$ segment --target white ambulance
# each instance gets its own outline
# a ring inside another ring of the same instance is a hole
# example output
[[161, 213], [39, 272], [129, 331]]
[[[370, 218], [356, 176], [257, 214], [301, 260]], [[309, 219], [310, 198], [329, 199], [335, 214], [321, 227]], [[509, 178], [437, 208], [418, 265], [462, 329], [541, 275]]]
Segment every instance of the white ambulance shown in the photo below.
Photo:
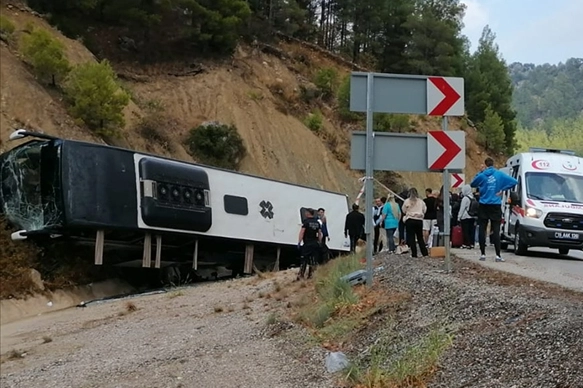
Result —
[[536, 148], [532, 148], [526, 153], [520, 153], [509, 158], [505, 167], [501, 170], [519, 181], [514, 188], [503, 193], [503, 224], [501, 230], [502, 249], [507, 249], [509, 245], [513, 245], [515, 255], [525, 255], [529, 247], [542, 247], [558, 249], [559, 253], [565, 255], [571, 250], [583, 250], [583, 158], [577, 157], [573, 151]]

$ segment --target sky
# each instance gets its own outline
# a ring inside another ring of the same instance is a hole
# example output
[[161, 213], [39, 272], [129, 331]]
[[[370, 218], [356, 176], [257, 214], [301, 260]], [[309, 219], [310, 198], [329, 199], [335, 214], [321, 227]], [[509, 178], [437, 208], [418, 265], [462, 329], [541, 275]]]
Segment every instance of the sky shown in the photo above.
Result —
[[496, 42], [504, 59], [508, 64], [516, 62], [540, 64], [549, 63], [554, 64], [565, 61], [572, 57], [583, 57], [583, 0], [460, 0], [466, 5], [465, 26], [463, 32], [470, 40], [472, 52], [476, 48], [484, 26], [488, 24], [496, 36]]

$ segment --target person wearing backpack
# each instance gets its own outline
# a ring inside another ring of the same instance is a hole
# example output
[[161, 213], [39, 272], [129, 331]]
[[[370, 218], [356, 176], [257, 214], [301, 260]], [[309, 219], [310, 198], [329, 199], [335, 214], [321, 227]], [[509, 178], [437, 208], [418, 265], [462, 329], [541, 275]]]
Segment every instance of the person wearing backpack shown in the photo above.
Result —
[[471, 185], [467, 185], [462, 186], [462, 198], [459, 211], [457, 218], [461, 225], [463, 236], [463, 243], [462, 248], [469, 249], [473, 249], [475, 246], [475, 231], [476, 221], [478, 214], [479, 204], [472, 193]]

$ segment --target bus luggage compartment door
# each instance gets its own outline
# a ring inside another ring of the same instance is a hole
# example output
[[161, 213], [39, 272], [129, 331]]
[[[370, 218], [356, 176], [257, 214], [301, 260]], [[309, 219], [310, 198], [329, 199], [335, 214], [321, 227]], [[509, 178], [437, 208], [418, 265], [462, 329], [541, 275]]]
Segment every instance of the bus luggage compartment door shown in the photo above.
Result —
[[206, 232], [212, 227], [212, 210], [210, 204], [210, 189], [208, 175], [204, 170], [196, 166], [171, 162], [152, 158], [144, 158], [139, 161], [140, 201], [140, 211], [143, 222], [149, 226], [177, 230], [201, 232]]

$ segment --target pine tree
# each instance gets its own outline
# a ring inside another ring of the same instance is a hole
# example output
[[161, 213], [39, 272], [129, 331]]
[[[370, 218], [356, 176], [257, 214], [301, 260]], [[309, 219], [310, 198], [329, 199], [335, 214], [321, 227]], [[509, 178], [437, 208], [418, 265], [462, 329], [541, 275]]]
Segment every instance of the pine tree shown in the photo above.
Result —
[[415, 0], [394, 0], [392, 1], [384, 0], [384, 6], [381, 11], [382, 17], [382, 26], [380, 35], [378, 41], [378, 52], [374, 54], [378, 59], [378, 70], [382, 72], [391, 73], [407, 73], [409, 69], [406, 56], [404, 54], [411, 40], [412, 32], [408, 21], [415, 8]]
[[503, 120], [505, 151], [512, 152], [514, 145], [514, 138], [516, 130], [516, 113], [512, 107], [512, 98], [513, 90], [511, 81], [505, 61], [500, 56], [498, 47], [495, 43], [495, 35], [487, 25], [483, 31], [478, 48], [469, 60], [465, 76], [466, 82], [466, 107], [469, 117], [475, 122], [480, 123], [485, 122], [487, 109], [489, 107]]
[[465, 6], [457, 0], [443, 0], [439, 1], [429, 0], [417, 0], [416, 10], [409, 18], [407, 25], [412, 31], [411, 40], [407, 47], [406, 53], [409, 63], [410, 72], [414, 74], [439, 75], [460, 75], [463, 69], [465, 48], [465, 40], [460, 33], [463, 26], [461, 22]]
[[504, 124], [501, 117], [489, 106], [485, 110], [485, 119], [479, 126], [480, 139], [487, 149], [496, 152], [502, 152], [506, 151], [505, 142]]
[[89, 127], [96, 130], [100, 133], [108, 135], [115, 134], [115, 127], [122, 127], [125, 123], [123, 111], [129, 101], [129, 95], [120, 88], [116, 81], [116, 74], [105, 59], [100, 63], [88, 63], [78, 66], [71, 71], [67, 80], [65, 91], [71, 103], [71, 112], [73, 116], [81, 120]]
[[64, 51], [64, 45], [47, 31], [39, 28], [35, 28], [28, 34], [23, 36], [21, 46], [22, 55], [31, 63], [38, 78], [45, 80], [49, 80], [52, 86], [56, 86], [56, 78], [65, 76], [70, 70], [70, 66]]

